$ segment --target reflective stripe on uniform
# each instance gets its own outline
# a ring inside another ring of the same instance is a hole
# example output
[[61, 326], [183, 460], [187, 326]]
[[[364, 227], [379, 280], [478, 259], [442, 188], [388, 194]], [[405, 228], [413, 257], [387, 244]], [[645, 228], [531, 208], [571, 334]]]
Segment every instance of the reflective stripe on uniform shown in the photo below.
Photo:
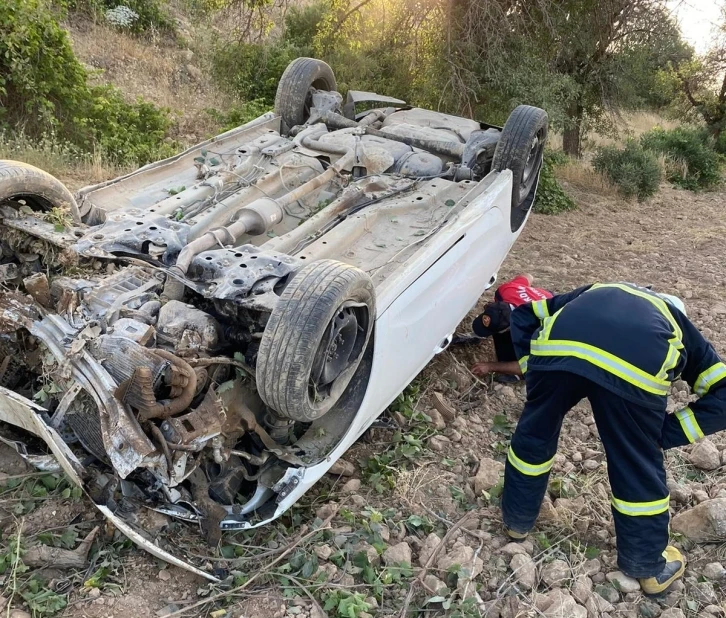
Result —
[[533, 311], [537, 317], [542, 320], [550, 316], [547, 304], [547, 300], [539, 300], [532, 302], [532, 307]]
[[660, 514], [668, 511], [670, 498], [671, 497], [667, 496], [664, 498], [649, 502], [628, 502], [612, 497], [612, 506], [619, 512], [625, 515], [632, 516], [651, 516]]
[[693, 390], [699, 397], [707, 394], [711, 387], [719, 381], [726, 378], [726, 364], [719, 362], [710, 367], [700, 374], [695, 382]]
[[668, 373], [675, 368], [680, 357], [680, 350], [683, 346], [682, 342], [674, 338], [669, 341], [669, 350], [666, 356], [666, 358], [657, 376], [660, 379], [668, 379]]
[[692, 443], [700, 439], [704, 438], [704, 434], [699, 425], [691, 408], [690, 407], [686, 407], [675, 412], [677, 418], [685, 435], [690, 443]]
[[515, 455], [511, 447], [509, 448], [508, 455], [508, 461], [514, 468], [523, 474], [529, 476], [539, 476], [548, 473], [551, 469], [555, 459], [553, 458], [546, 462], [541, 464], [532, 464], [525, 462]]
[[540, 356], [569, 356], [576, 357], [589, 362], [602, 369], [619, 377], [629, 383], [645, 391], [658, 395], [667, 395], [670, 387], [670, 382], [652, 375], [602, 349], [580, 342], [563, 340], [541, 341], [539, 339], [531, 343], [531, 355]]
[[522, 357], [518, 362], [523, 375], [525, 372], [526, 374], [529, 355]]

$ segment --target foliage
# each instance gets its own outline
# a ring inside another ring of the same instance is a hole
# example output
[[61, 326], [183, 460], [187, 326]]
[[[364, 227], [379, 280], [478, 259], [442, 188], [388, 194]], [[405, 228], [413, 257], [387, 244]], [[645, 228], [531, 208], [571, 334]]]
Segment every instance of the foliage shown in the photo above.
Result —
[[674, 100], [674, 108], [688, 118], [705, 122], [709, 133], [717, 142], [720, 149], [720, 138], [726, 127], [726, 5], [722, 5], [720, 21], [707, 52], [696, 57], [679, 60], [671, 62], [666, 70], [658, 72], [664, 88], [669, 91]]
[[175, 24], [164, 8], [164, 3], [159, 0], [68, 0], [65, 4], [69, 10], [80, 12], [105, 19], [109, 24], [138, 33], [153, 29], [169, 32], [174, 32]]
[[593, 160], [593, 166], [595, 170], [607, 177], [617, 187], [620, 194], [626, 198], [636, 197], [641, 202], [657, 192], [662, 176], [662, 171], [657, 158], [653, 153], [645, 149], [636, 142], [630, 140], [622, 150], [613, 146], [600, 148]]
[[[0, 570], [3, 598], [10, 599], [23, 600], [35, 617], [52, 616], [64, 609], [67, 605], [67, 595], [54, 590], [39, 573], [31, 573], [29, 567], [22, 563], [28, 544], [39, 543], [55, 547], [70, 549], [77, 545], [78, 533], [74, 525], [57, 532], [41, 531], [30, 537], [24, 537], [22, 525], [18, 525], [13, 535], [9, 526], [0, 537]], [[27, 475], [11, 476], [5, 479], [0, 486], [0, 498], [7, 509], [18, 516], [30, 513], [48, 499], [78, 501], [82, 495], [82, 490], [74, 485], [61, 475], [32, 473]], [[11, 600], [9, 607], [14, 607]]]
[[641, 136], [641, 143], [643, 147], [651, 151], [665, 156], [667, 177], [670, 182], [687, 189], [695, 190], [712, 188], [720, 182], [721, 176], [719, 156], [714, 149], [713, 141], [706, 130], [697, 127], [680, 126], [671, 130], [657, 128]]
[[258, 100], [273, 105], [278, 82], [287, 65], [301, 54], [298, 48], [284, 41], [269, 44], [221, 41], [214, 53], [212, 71], [220, 86], [248, 101]]
[[139, 99], [134, 103], [127, 103], [116, 88], [109, 86], [93, 86], [90, 90], [91, 98], [84, 110], [83, 116], [77, 120], [80, 135], [76, 138], [81, 144], [89, 134], [94, 143], [112, 160], [123, 162], [146, 163], [150, 161], [172, 155], [177, 150], [173, 143], [166, 143], [165, 138], [172, 124], [168, 111], [157, 107], [153, 104]]
[[24, 134], [30, 140], [42, 140], [51, 135], [54, 142], [71, 144], [81, 152], [102, 151], [116, 162], [144, 163], [172, 152], [172, 146], [163, 143], [171, 122], [167, 110], [161, 110], [147, 102], [126, 103], [118, 90], [110, 86], [91, 86], [87, 72], [73, 53], [67, 33], [57, 22], [63, 14], [57, 12], [44, 0], [8, 0], [0, 4], [0, 130]]
[[563, 165], [568, 161], [567, 157], [563, 153], [555, 151], [547, 151], [544, 160], [540, 176], [534, 207], [534, 211], [543, 214], [556, 214], [575, 209], [576, 205], [572, 199], [564, 190], [558, 181], [555, 175], [555, 170], [558, 166]]
[[206, 110], [222, 128], [223, 131], [229, 130], [245, 124], [257, 118], [267, 112], [271, 111], [271, 104], [263, 99], [256, 99], [233, 106], [222, 112], [214, 109]]
[[360, 593], [352, 593], [342, 589], [329, 592], [326, 596], [323, 608], [325, 612], [335, 611], [333, 615], [339, 618], [358, 618], [360, 614], [366, 612], [370, 609], [370, 605], [365, 601], [365, 596]]

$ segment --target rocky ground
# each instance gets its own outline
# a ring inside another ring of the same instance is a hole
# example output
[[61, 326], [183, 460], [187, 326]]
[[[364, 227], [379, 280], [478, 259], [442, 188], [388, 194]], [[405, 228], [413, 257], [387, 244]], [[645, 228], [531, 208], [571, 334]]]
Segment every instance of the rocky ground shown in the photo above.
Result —
[[[373, 616], [432, 615], [501, 617], [538, 616], [677, 618], [685, 616], [726, 616], [726, 544], [726, 479], [721, 471], [726, 461], [726, 436], [716, 435], [694, 446], [666, 453], [673, 515], [672, 541], [689, 558], [686, 576], [661, 600], [645, 600], [637, 582], [618, 572], [605, 459], [588, 404], [579, 404], [566, 418], [547, 497], [536, 528], [525, 543], [511, 544], [502, 534], [498, 505], [507, 442], [523, 406], [524, 389], [476, 379], [466, 369], [475, 361], [490, 358], [491, 350], [485, 345], [448, 350], [434, 361], [388, 412], [394, 427], [373, 428], [347, 455], [340, 476], [328, 476], [279, 524], [252, 534], [225, 535], [218, 553], [191, 548], [184, 541], [192, 533], [182, 524], [157, 521], [160, 541], [206, 557], [205, 567], [227, 578], [224, 586], [213, 586], [127, 546], [107, 528], [91, 553], [95, 567], [108, 563], [108, 573], [94, 586], [92, 568], [72, 573], [40, 571], [48, 587], [66, 596], [70, 604], [57, 615], [78, 617], [193, 616], [276, 618], [365, 618]], [[726, 222], [723, 193], [693, 194], [666, 187], [647, 204], [635, 205], [589, 193], [577, 193], [580, 210], [555, 217], [533, 216], [500, 273], [500, 280], [521, 271], [531, 272], [542, 285], [559, 292], [593, 281], [631, 280], [684, 298], [690, 316], [723, 356], [726, 352]], [[26, 534], [75, 524], [82, 533], [101, 520], [88, 502], [55, 495], [6, 527], [10, 534], [22, 521]], [[686, 384], [676, 383], [669, 407], [672, 411], [690, 398]], [[13, 477], [27, 473], [22, 467], [10, 469], [6, 453], [2, 470]], [[16, 594], [17, 618], [27, 609]], [[5, 569], [4, 594], [8, 596], [10, 570]]]

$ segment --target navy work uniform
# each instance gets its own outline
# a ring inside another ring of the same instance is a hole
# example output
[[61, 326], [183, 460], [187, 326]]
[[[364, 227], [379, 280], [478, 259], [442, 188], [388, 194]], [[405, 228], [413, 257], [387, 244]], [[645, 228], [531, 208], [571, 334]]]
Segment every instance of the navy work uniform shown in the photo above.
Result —
[[[511, 443], [506, 466], [502, 506], [504, 525], [515, 534], [527, 533], [535, 523], [548, 483], [564, 415], [583, 398], [589, 399], [607, 458], [618, 550], [618, 568], [633, 578], [651, 578], [665, 569], [664, 551], [669, 537], [669, 496], [663, 462], [663, 449], [684, 445], [726, 428], [726, 367], [711, 346], [683, 313], [654, 293], [630, 284], [597, 284], [519, 307], [512, 312], [511, 327], [514, 346], [527, 383], [527, 402]], [[666, 403], [671, 383], [680, 376], [700, 399], [673, 414], [666, 414]]]

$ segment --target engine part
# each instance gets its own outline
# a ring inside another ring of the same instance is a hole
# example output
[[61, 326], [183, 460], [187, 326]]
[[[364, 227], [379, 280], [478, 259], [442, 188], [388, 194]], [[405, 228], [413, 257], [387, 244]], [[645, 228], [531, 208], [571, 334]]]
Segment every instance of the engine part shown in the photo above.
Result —
[[11, 262], [11, 263], [4, 264], [0, 265], [0, 282], [4, 282], [11, 281], [19, 277], [19, 270], [17, 264]]
[[[206, 353], [218, 349], [221, 328], [217, 321], [210, 315], [192, 306], [173, 299], [161, 307], [156, 326], [158, 337], [172, 345], [176, 350], [189, 349], [190, 342], [194, 351]], [[191, 333], [197, 336], [192, 337]]]
[[171, 387], [170, 399], [157, 401], [154, 391], [154, 377], [151, 369], [146, 366], [137, 367], [129, 379], [121, 384], [115, 391], [115, 396], [121, 401], [130, 405], [138, 410], [138, 419], [142, 421], [158, 418], [166, 419], [183, 411], [190, 406], [196, 392], [197, 377], [193, 368], [180, 358], [166, 351], [158, 349], [153, 353], [170, 362], [170, 373], [167, 377], [167, 382]]
[[134, 341], [140, 345], [144, 346], [153, 339], [155, 332], [154, 328], [148, 324], [129, 318], [119, 318], [113, 325], [110, 333], [119, 337]]
[[23, 284], [26, 290], [33, 298], [37, 302], [42, 306], [49, 309], [51, 305], [51, 297], [49, 283], [47, 275], [44, 273], [36, 273], [23, 279]]
[[91, 351], [119, 385], [131, 379], [139, 368], [146, 368], [150, 377], [152, 390], [160, 386], [170, 365], [169, 361], [158, 354], [158, 350], [154, 350], [145, 347], [131, 338], [120, 336], [115, 330], [114, 334], [103, 335], [91, 343]]
[[134, 209], [109, 214], [105, 223], [93, 228], [77, 242], [76, 249], [80, 255], [91, 257], [102, 257], [112, 255], [129, 255], [148, 256], [169, 265], [186, 244], [189, 226], [179, 222], [169, 220], [167, 217]]
[[91, 291], [83, 296], [84, 301], [96, 316], [109, 316], [124, 306], [138, 308], [148, 299], [143, 297], [145, 293], [155, 293], [162, 287], [162, 281], [154, 274], [150, 270], [138, 267], [131, 267], [122, 270], [104, 279], [99, 283], [83, 282], [74, 281], [73, 288], [79, 290], [88, 287]]
[[187, 445], [200, 450], [207, 441], [221, 433], [226, 417], [214, 389], [210, 388], [201, 404], [195, 409], [186, 414], [166, 419], [161, 426], [162, 433], [171, 446]]
[[93, 399], [99, 410], [104, 447], [113, 466], [121, 478], [125, 478], [138, 467], [154, 467], [158, 462], [158, 455], [155, 448], [143, 431], [136, 420], [113, 394], [117, 384], [99, 362], [94, 359], [86, 349], [81, 349], [77, 354], [67, 355], [64, 343], [78, 333], [58, 315], [48, 315], [43, 320], [33, 323], [30, 329], [30, 333], [42, 340], [59, 364], [67, 363], [72, 376]]

